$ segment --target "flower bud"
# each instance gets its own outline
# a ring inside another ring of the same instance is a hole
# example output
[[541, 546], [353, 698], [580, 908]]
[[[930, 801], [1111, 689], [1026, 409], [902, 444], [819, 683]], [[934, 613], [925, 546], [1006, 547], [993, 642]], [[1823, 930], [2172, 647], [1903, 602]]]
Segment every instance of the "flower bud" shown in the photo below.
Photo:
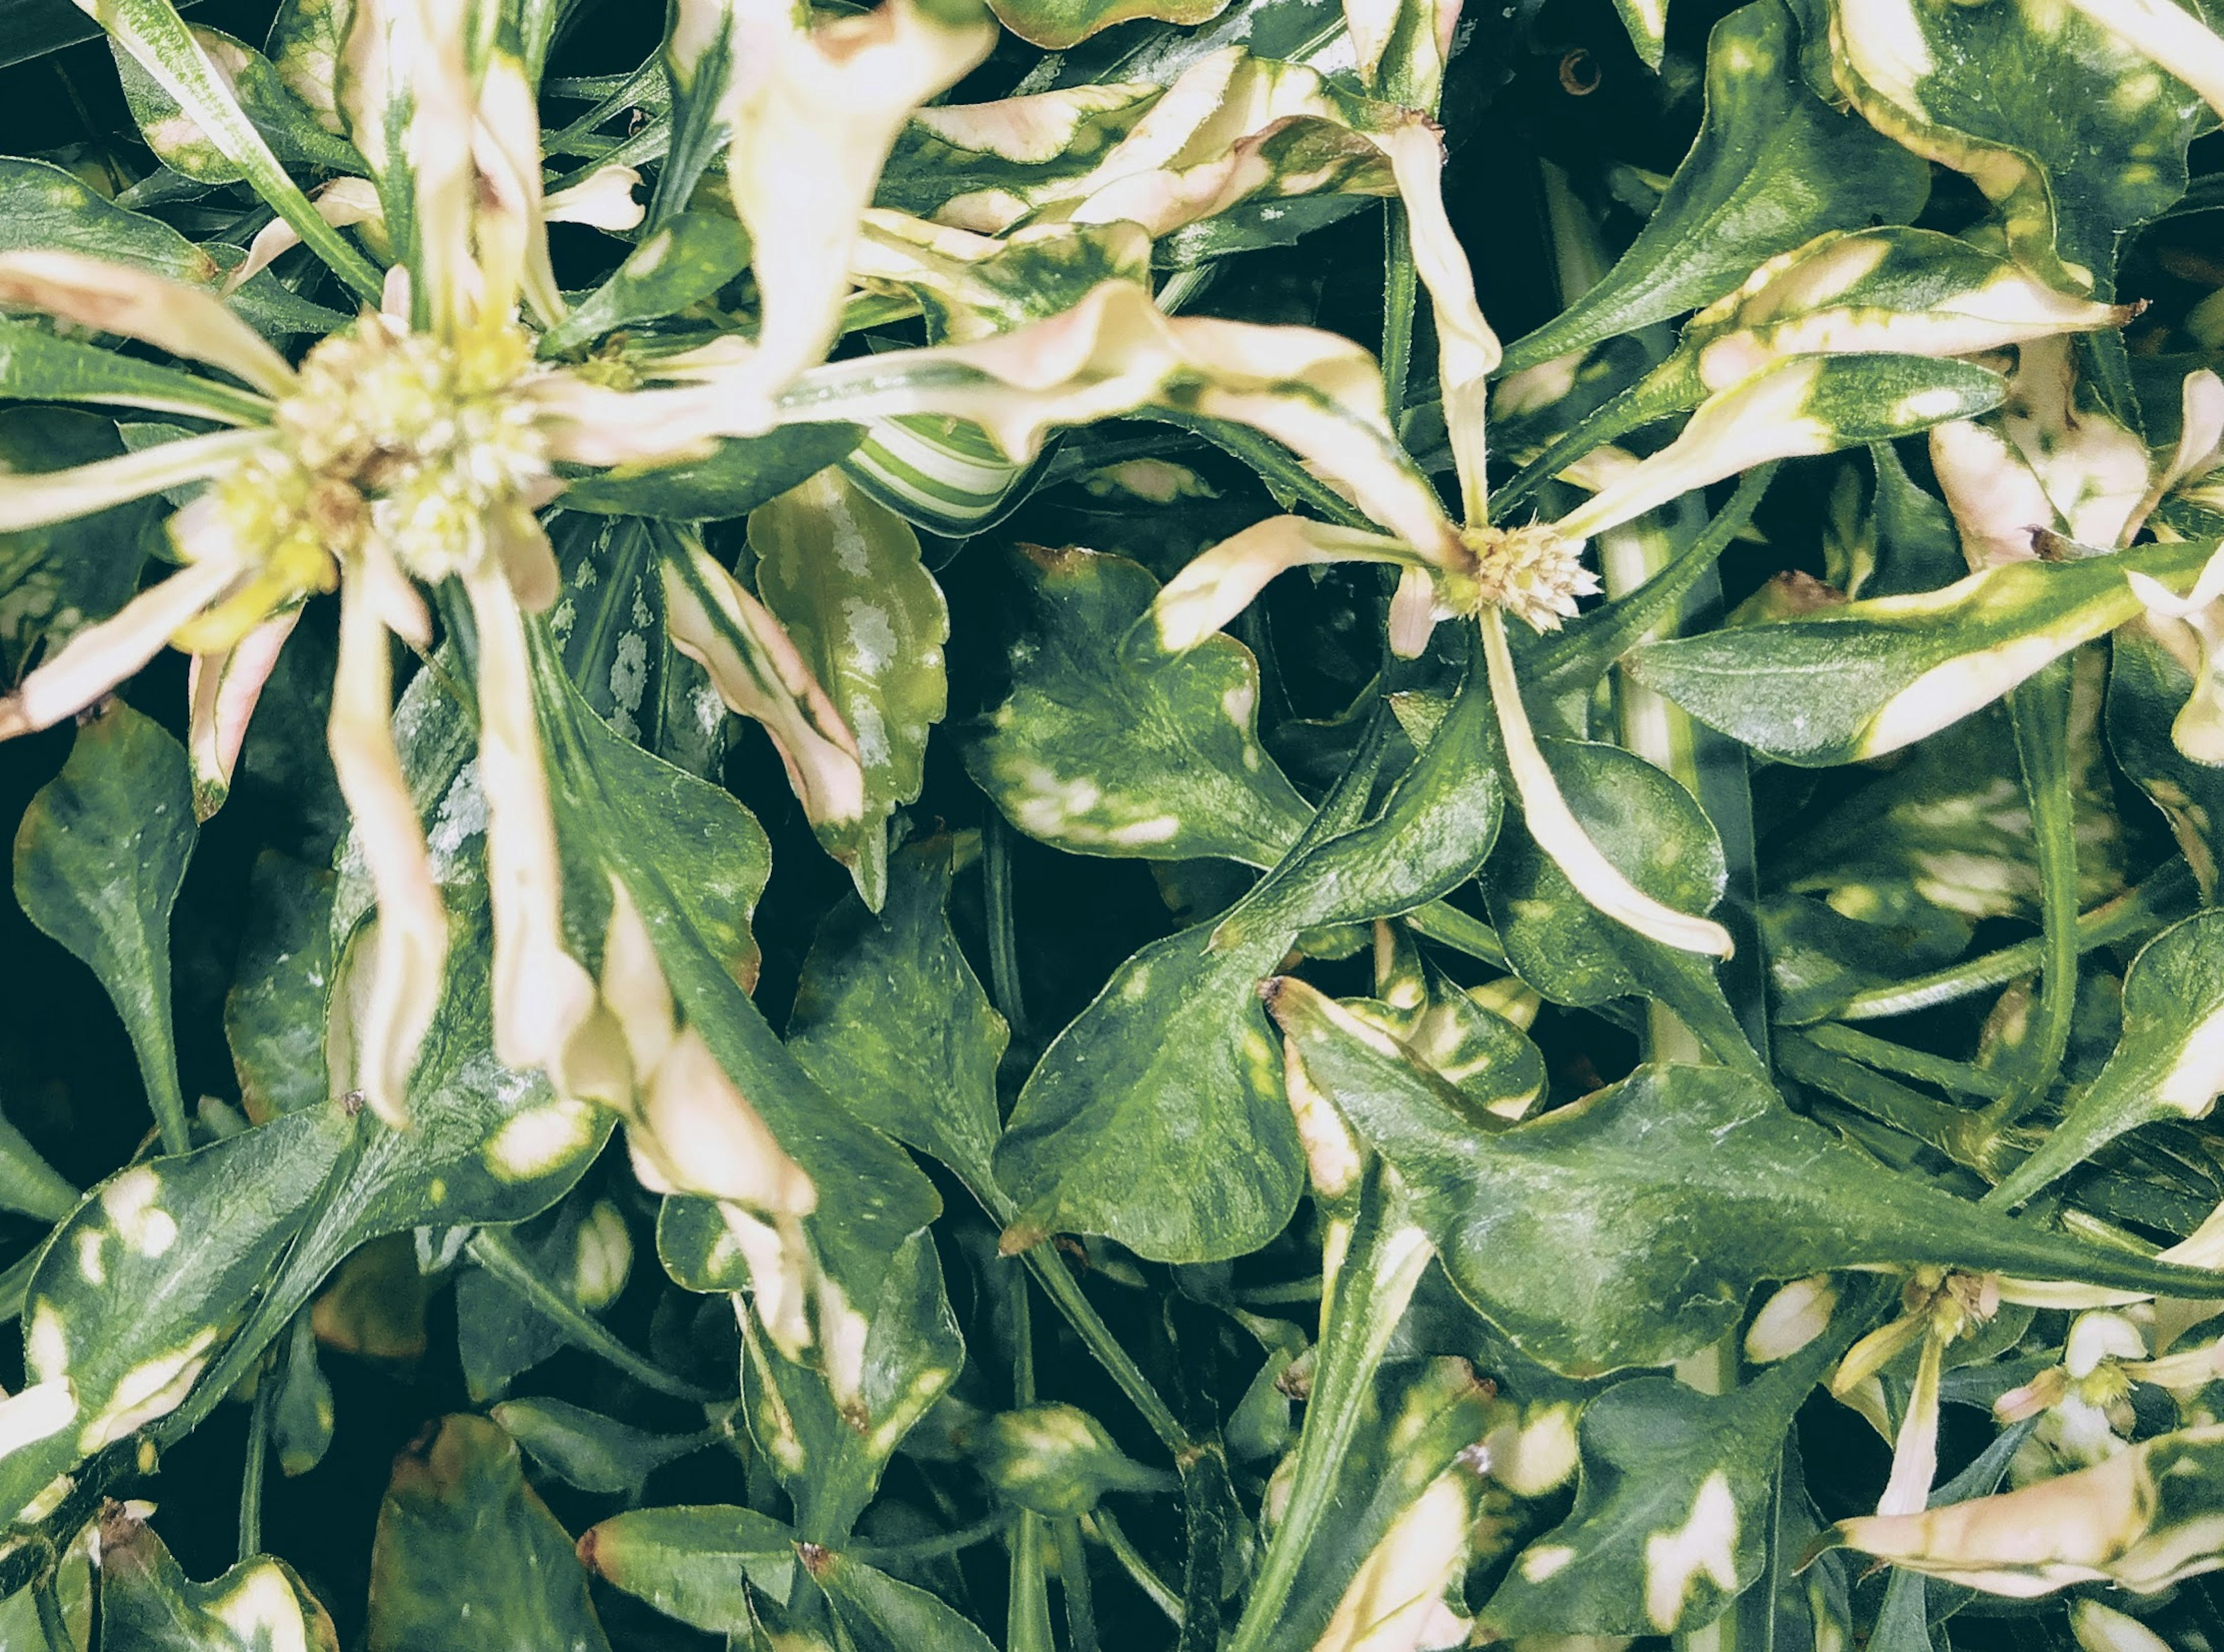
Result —
[[1094, 1418], [1068, 1404], [1046, 1404], [998, 1414], [986, 1420], [972, 1445], [976, 1466], [999, 1495], [1020, 1507], [1052, 1518], [1073, 1517], [1088, 1512], [1107, 1491], [1156, 1492], [1172, 1489], [1172, 1477], [1127, 1459]]

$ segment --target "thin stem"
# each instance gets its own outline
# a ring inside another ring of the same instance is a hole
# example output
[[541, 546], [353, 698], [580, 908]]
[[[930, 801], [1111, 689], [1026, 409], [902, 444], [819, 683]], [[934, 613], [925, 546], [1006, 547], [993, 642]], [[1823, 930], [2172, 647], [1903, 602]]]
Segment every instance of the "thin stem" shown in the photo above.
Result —
[[1172, 1454], [1179, 1461], [1195, 1450], [1195, 1442], [1162, 1397], [1102, 1320], [1053, 1247], [1040, 1244], [1022, 1253], [1022, 1258], [1047, 1296]]
[[1384, 219], [1384, 297], [1381, 363], [1385, 388], [1388, 426], [1394, 435], [1399, 430], [1410, 375], [1418, 286], [1412, 249], [1407, 212], [1401, 199], [1394, 196], [1386, 199]]
[[1057, 1535], [1058, 1574], [1065, 1603], [1069, 1641], [1074, 1652], [1100, 1652], [1086, 1552], [1082, 1542], [1079, 1521], [1071, 1517], [1059, 1523]]
[[999, 1011], [1007, 1022], [1015, 1040], [1025, 1040], [1027, 1026], [1019, 963], [1008, 823], [992, 805], [983, 831], [983, 879], [992, 990]]
[[2074, 787], [2069, 743], [2070, 665], [2060, 659], [2010, 692], [2008, 706], [2033, 829], [2041, 891], [2044, 958], [2038, 1001], [2023, 1046], [2017, 1053], [2011, 1088], [1985, 1109], [1985, 1124], [1994, 1132], [2012, 1125], [2049, 1092], [2066, 1055], [2079, 975], [2078, 893]]
[[953, 1554], [996, 1539], [1015, 1523], [1009, 1511], [1000, 1511], [989, 1516], [946, 1533], [913, 1542], [883, 1545], [864, 1544], [846, 1546], [843, 1552], [856, 1560], [879, 1567], [891, 1563], [925, 1560]]
[[[2041, 967], [2050, 943], [2042, 936], [1898, 983], [1854, 994], [1836, 1013], [1840, 1021], [1867, 1020], [1911, 1013], [2001, 986]], [[2189, 868], [2183, 858], [2176, 856], [2140, 885], [2082, 916], [2076, 930], [2081, 953], [2149, 935], [2193, 910], [2198, 892]]]
[[[1043, 1554], [1045, 1517], [1027, 1510], [1020, 1514], [1011, 1546], [1008, 1605], [1007, 1644], [1011, 1652], [1054, 1652]], [[1025, 1408], [1035, 1403], [1036, 1389], [1030, 1300], [1023, 1274], [1008, 1273], [1013, 1334], [1013, 1385], [1015, 1407]]]
[[731, 1398], [670, 1375], [635, 1352], [564, 1293], [548, 1283], [503, 1231], [482, 1227], [466, 1246], [473, 1259], [528, 1302], [579, 1347], [600, 1358], [644, 1386], [673, 1397], [699, 1403]]
[[1812, 1027], [1804, 1035], [1807, 1041], [1820, 1049], [1852, 1058], [1880, 1070], [1924, 1081], [1954, 1093], [1994, 1099], [2005, 1093], [2009, 1086], [1999, 1075], [1981, 1068], [1941, 1057], [1833, 1023]]
[[1090, 1516], [1096, 1532], [1115, 1560], [1157, 1607], [1178, 1628], [1182, 1624], [1184, 1617], [1178, 1594], [1162, 1579], [1127, 1535], [1110, 1510], [1101, 1506]]
[[76, 1643], [69, 1629], [53, 1578], [49, 1577], [33, 1585], [33, 1595], [37, 1617], [49, 1652], [77, 1652]]
[[262, 1552], [262, 1513], [266, 1469], [270, 1450], [270, 1426], [274, 1397], [280, 1378], [275, 1365], [262, 1372], [251, 1403], [238, 1509], [237, 1557], [243, 1562]]

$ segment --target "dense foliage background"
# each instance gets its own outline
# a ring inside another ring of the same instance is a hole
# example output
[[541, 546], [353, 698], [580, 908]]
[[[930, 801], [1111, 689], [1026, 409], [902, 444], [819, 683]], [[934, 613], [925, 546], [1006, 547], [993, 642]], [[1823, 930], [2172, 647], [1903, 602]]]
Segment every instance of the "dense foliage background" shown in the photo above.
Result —
[[[1019, 191], [1044, 225], [1079, 210], [1058, 192], [1216, 48], [1321, 73], [1227, 91], [1178, 164], [1215, 166], [1264, 130], [1321, 147], [1242, 150], [1251, 194], [1232, 186], [1150, 245], [1147, 268], [1101, 240], [859, 261], [837, 361], [1013, 333], [1075, 312], [1097, 280], [1147, 282], [1185, 319], [1320, 328], [1390, 362], [1387, 425], [1447, 502], [1463, 388], [1444, 381], [1456, 317], [1384, 154], [1419, 103], [1442, 128], [1444, 214], [1504, 341], [1490, 424], [1494, 518], [1600, 525], [1588, 539], [1604, 595], [1512, 635], [1526, 714], [1489, 678], [1472, 616], [1519, 618], [1523, 587], [1472, 590], [1501, 550], [1469, 513], [1429, 569], [1444, 613], [1425, 650], [1387, 646], [1394, 571], [1355, 560], [1210, 584], [1199, 636], [1178, 636], [1155, 594], [1202, 554], [1282, 513], [1368, 528], [1333, 435], [1313, 451], [1192, 364], [999, 468], [931, 407], [920, 427], [723, 431], [710, 480], [684, 465], [565, 475], [545, 514], [562, 595], [527, 621], [560, 843], [566, 944], [616, 1001], [602, 912], [632, 879], [660, 880], [664, 1028], [702, 1031], [728, 1081], [702, 1106], [760, 1105], [816, 1205], [753, 1201], [691, 1174], [731, 1138], [622, 1097], [496, 1063], [502, 894], [477, 848], [490, 799], [459, 779], [480, 736], [489, 669], [458, 579], [420, 646], [392, 648], [401, 755], [454, 936], [405, 1126], [345, 1078], [367, 970], [361, 834], [352, 840], [325, 727], [339, 653], [339, 602], [297, 592], [301, 616], [213, 783], [190, 715], [186, 654], [0, 747], [18, 900], [0, 904], [0, 1282], [31, 1356], [0, 1370], [0, 1646], [1398, 1649], [1504, 1641], [1782, 1649], [2224, 1644], [2215, 1325], [2224, 1156], [2206, 1115], [2224, 1083], [2215, 599], [2224, 157], [2213, 59], [2170, 78], [2108, 30], [2110, 4], [1520, 0], [1461, 16], [1439, 76], [1415, 44], [1443, 8], [1362, 8], [1393, 41], [1362, 86], [1342, 11], [1313, 0], [999, 11], [1008, 27], [945, 94], [955, 108], [1073, 88], [1123, 87], [1021, 159], [914, 123], [897, 141], [876, 199], [955, 224], [960, 189]], [[744, 184], [658, 182], [675, 117], [654, 9], [581, 0], [510, 9], [504, 41], [548, 26], [538, 108], [551, 190], [629, 161], [650, 224], [551, 224], [555, 283], [600, 318], [543, 352], [630, 394], [671, 351], [755, 335], [767, 221]], [[0, 142], [212, 250], [209, 292], [274, 213], [106, 41], [0, 69]], [[18, 683], [178, 559], [161, 528], [193, 480], [85, 519], [0, 532], [0, 677]], [[173, 415], [35, 376], [27, 337], [92, 343], [138, 361], [175, 354], [1, 290], [0, 479], [152, 449]], [[789, 679], [734, 716], [674, 606], [739, 571], [815, 699]], [[1719, 964], [1601, 899], [1518, 767], [1529, 724], [1584, 835], [1646, 897], [1727, 930]], [[281, 251], [232, 307], [292, 361], [361, 306], [311, 247]], [[812, 1290], [838, 1279], [865, 1343], [838, 1375], [837, 1292], [798, 1334], [720, 1236], [723, 1207], [806, 1254]], [[299, 181], [377, 173], [327, 104], [234, 76]], [[668, 948], [693, 924], [794, 1056], [741, 1071]], [[27, 1406], [42, 1322], [67, 1327], [73, 1429], [98, 1407], [114, 1428], [73, 1447]], [[243, 42], [316, 30], [346, 8], [209, 0], [186, 15]], [[42, 172], [0, 175], [0, 255], [59, 245]], [[679, 295], [652, 287], [633, 247], [683, 215], [708, 274]], [[1919, 19], [1930, 57], [1910, 86], [1882, 88], [1862, 28]], [[85, 249], [132, 262], [156, 232], [80, 207]], [[577, 1140], [505, 1137], [515, 1118], [578, 1095]], [[888, 481], [887, 451], [984, 495], [926, 499]], [[800, 156], [850, 114], [831, 104], [762, 152]], [[830, 818], [822, 788], [862, 761], [863, 820]], [[1927, 1496], [1987, 1509], [1963, 1529], [1907, 1523]], [[888, 649], [837, 623], [860, 602], [895, 628]], [[1275, 368], [1258, 405], [1332, 377]]]

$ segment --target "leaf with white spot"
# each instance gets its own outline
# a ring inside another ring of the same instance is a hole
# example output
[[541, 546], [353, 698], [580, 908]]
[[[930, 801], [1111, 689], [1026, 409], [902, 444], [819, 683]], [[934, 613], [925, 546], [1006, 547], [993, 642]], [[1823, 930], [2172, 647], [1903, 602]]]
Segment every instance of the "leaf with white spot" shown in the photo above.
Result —
[[[1654, 941], [1602, 914], [1584, 900], [1535, 838], [1522, 828], [1484, 869], [1483, 886], [1510, 964], [1523, 980], [1555, 1002], [1591, 1007], [1629, 995], [1659, 999], [1672, 1010], [1715, 1059], [1759, 1074], [1761, 1066], [1717, 979], [1714, 960]], [[1710, 912], [1722, 899], [1727, 876], [1719, 838], [1697, 802], [1677, 780], [1643, 759], [1614, 746], [1547, 738], [1538, 741], [1574, 815], [1602, 854], [1643, 892], [1683, 911]]]
[[102, 981], [130, 1035], [149, 1103], [173, 1151], [186, 1145], [185, 1103], [179, 1079], [171, 1008], [170, 918], [198, 835], [185, 750], [159, 726], [120, 701], [79, 730], [62, 772], [35, 798], [15, 835], [14, 880], [16, 898], [30, 920], [88, 964]]
[[571, 1539], [524, 1478], [518, 1447], [499, 1427], [482, 1417], [450, 1416], [426, 1447], [400, 1456], [382, 1503], [371, 1551], [367, 1652], [509, 1652], [528, 1646], [539, 1652], [610, 1652]]
[[2154, 937], [2134, 959], [2123, 980], [2123, 1035], [2102, 1071], [2073, 1101], [2045, 1141], [2000, 1184], [1993, 1197], [2006, 1206], [2026, 1200], [2122, 1134], [2164, 1119], [2206, 1117], [2224, 1088], [2224, 913], [2211, 910], [2186, 919]]
[[[1347, 827], [1299, 847], [1223, 916], [1151, 944], [1126, 962], [1093, 1002], [1054, 1040], [1022, 1089], [995, 1157], [995, 1174], [1020, 1207], [1021, 1228], [1105, 1233], [1154, 1260], [1217, 1261], [1262, 1245], [1286, 1222], [1305, 1181], [1304, 1157], [1286, 1094], [1283, 1070], [1259, 1004], [1259, 986], [1305, 929], [1402, 914], [1440, 898], [1473, 874], [1494, 844], [1503, 806], [1489, 695], [1479, 662], [1420, 755], [1371, 820], [1354, 819], [1368, 803], [1365, 788], [1324, 804]], [[1182, 1168], [1206, 1162], [1219, 1167], [1212, 1177], [1191, 1176]]]
[[1576, 1377], [1665, 1363], [1703, 1349], [1736, 1322], [1755, 1283], [1851, 1266], [1933, 1264], [2197, 1296], [2218, 1294], [2215, 1276], [2050, 1233], [1963, 1201], [1914, 1176], [1894, 1173], [1791, 1110], [1760, 1081], [1722, 1067], [1643, 1065], [1627, 1080], [1520, 1126], [1480, 1133], [1471, 1108], [1404, 1047], [1298, 981], [1280, 980], [1273, 1009], [1314, 1082], [1406, 1182], [1415, 1211], [1460, 1292], [1530, 1359]]
[[1611, 272], [1554, 320], [1507, 347], [1501, 371], [1513, 373], [1711, 302], [1734, 289], [1755, 268], [1828, 230], [1910, 220], [1920, 211], [1929, 190], [1926, 168], [1858, 119], [1833, 110], [1808, 90], [1798, 74], [1798, 32], [1783, 0], [1757, 0], [1715, 24], [1708, 47], [1705, 118], [1700, 133], [1644, 230]]
[[2186, 145], [2209, 121], [2200, 97], [2074, 5], [2046, 5], [2026, 0], [1977, 7], [1929, 4], [1925, 0], [1828, 0], [1829, 65], [1838, 89], [1875, 126], [1917, 154], [1966, 173], [1993, 203], [2016, 260], [2065, 293], [2107, 295], [2113, 290], [2117, 241], [2122, 232], [2170, 207], [2187, 186]]
[[1707, 1624], [1760, 1578], [1767, 1557], [1768, 1523], [1785, 1434], [1802, 1401], [1867, 1322], [1848, 1303], [1827, 1333], [1744, 1385], [1712, 1398], [1666, 1377], [1643, 1377], [1617, 1384], [1585, 1406], [1577, 1432], [1583, 1466], [1575, 1504], [1561, 1524], [1529, 1543], [1477, 1619], [1494, 1636], [1554, 1633], [1607, 1636], [1666, 1634]]
[[821, 839], [847, 867], [868, 906], [877, 911], [887, 893], [888, 817], [920, 794], [928, 731], [943, 717], [948, 703], [943, 648], [949, 636], [949, 613], [940, 589], [920, 559], [919, 539], [907, 522], [859, 490], [838, 469], [831, 468], [749, 514], [749, 540], [757, 557], [755, 583], [766, 605], [786, 627], [856, 739], [864, 785], [864, 812], [859, 821], [822, 824]]
[[2053, 659], [2109, 632], [2143, 610], [2124, 571], [2145, 571], [2181, 593], [2188, 589], [2216, 546], [2211, 543], [2141, 545], [2126, 552], [2060, 563], [2020, 562], [1987, 569], [1937, 591], [1847, 603], [1785, 620], [1644, 645], [1625, 659], [1633, 677], [1703, 721], [1766, 756], [1806, 766], [1829, 766], [1881, 755], [1928, 735], [1994, 701]]
[[334, 885], [332, 878], [271, 850], [257, 859], [247, 891], [247, 917], [231, 988], [224, 1001], [224, 1029], [245, 1108], [256, 1121], [319, 1104], [329, 1098], [331, 1088], [325, 1053], [325, 1012], [332, 971], [330, 921]]
[[924, 1230], [909, 1237], [888, 1261], [888, 1276], [864, 1340], [862, 1388], [851, 1405], [837, 1404], [824, 1376], [783, 1356], [762, 1336], [746, 1330], [742, 1399], [751, 1437], [793, 1504], [795, 1526], [805, 1541], [831, 1545], [845, 1541], [877, 1489], [882, 1472], [902, 1440], [956, 1378], [965, 1360], [965, 1346], [949, 1304], [933, 1237]]
[[122, 1504], [111, 1504], [102, 1520], [98, 1543], [101, 1623], [104, 1643], [153, 1652], [338, 1652], [339, 1640], [330, 1617], [288, 1565], [264, 1555], [244, 1561], [208, 1584], [191, 1582], [159, 1537]]
[[1312, 812], [1257, 741], [1257, 663], [1238, 641], [1218, 634], [1179, 657], [1135, 662], [1121, 641], [1147, 611], [1159, 587], [1147, 571], [1125, 558], [1076, 549], [1054, 552], [1030, 546], [1013, 559], [1020, 613], [1008, 652], [1012, 688], [966, 751], [967, 769], [1018, 829], [1069, 852], [1170, 860], [1224, 858], [1261, 867], [1273, 864], [1300, 835]]
[[178, 1157], [158, 1158], [123, 1170], [97, 1189], [54, 1235], [31, 1278], [23, 1305], [26, 1389], [0, 1404], [0, 1506], [13, 1514], [38, 1498], [85, 1458], [176, 1409], [295, 1235], [355, 1128], [335, 1105], [291, 1115]]
[[2107, 745], [2117, 764], [2160, 810], [2206, 896], [2215, 899], [2224, 842], [2224, 768], [2189, 759], [2172, 738], [2172, 726], [2195, 690], [2199, 659], [2183, 657], [2150, 621], [2136, 621], [2119, 628], [2111, 638], [2107, 707]]
[[[199, 28], [190, 33], [272, 152], [286, 163], [350, 173], [362, 173], [364, 164], [351, 145], [329, 130], [268, 59], [244, 42], [214, 28]], [[182, 176], [206, 184], [229, 184], [247, 178], [249, 168], [208, 136], [156, 78], [141, 65], [119, 41], [111, 44], [124, 94], [143, 138], [162, 163]]]

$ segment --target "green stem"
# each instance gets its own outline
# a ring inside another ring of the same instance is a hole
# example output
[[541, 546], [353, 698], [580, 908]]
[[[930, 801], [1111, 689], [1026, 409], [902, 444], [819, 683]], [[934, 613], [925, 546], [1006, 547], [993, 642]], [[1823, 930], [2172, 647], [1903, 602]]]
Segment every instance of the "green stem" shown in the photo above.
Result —
[[1069, 1518], [1059, 1523], [1057, 1535], [1058, 1574], [1065, 1603], [1069, 1641], [1073, 1652], [1101, 1652], [1095, 1617], [1092, 1588], [1078, 1519]]
[[565, 1294], [547, 1283], [509, 1238], [501, 1230], [482, 1227], [466, 1246], [474, 1261], [521, 1296], [564, 1333], [575, 1346], [596, 1355], [645, 1387], [673, 1397], [698, 1403], [731, 1398], [668, 1374], [634, 1352]]
[[1291, 1478], [1288, 1500], [1227, 1652], [1260, 1652], [1279, 1646], [1280, 1617], [1329, 1510], [1336, 1484], [1385, 1351], [1432, 1251], [1406, 1212], [1404, 1197], [1378, 1162], [1371, 1165], [1361, 1189], [1344, 1255], [1328, 1286], [1313, 1381]]
[[1098, 1536], [1115, 1561], [1148, 1598], [1178, 1629], [1184, 1616], [1178, 1595], [1156, 1572], [1128, 1536], [1110, 1510], [1101, 1506], [1090, 1517]]
[[1001, 1512], [949, 1532], [913, 1542], [883, 1545], [864, 1544], [845, 1546], [843, 1552], [856, 1560], [883, 1568], [889, 1564], [938, 1558], [959, 1553], [993, 1540], [1012, 1528], [1014, 1523], [1009, 1512]]
[[[2002, 986], [2041, 967], [2047, 955], [2049, 943], [2042, 936], [1898, 983], [1854, 994], [1836, 1013], [1841, 1021], [1876, 1019], [1911, 1013]], [[2143, 883], [2080, 917], [2076, 930], [2080, 953], [2148, 936], [2196, 909], [2199, 892], [2183, 857], [2174, 856]]]
[[2041, 892], [2044, 958], [2038, 1000], [2027, 1035], [2012, 1064], [2011, 1088], [1985, 1109], [1985, 1123], [1994, 1132], [2011, 1126], [2050, 1091], [2066, 1055], [2079, 978], [2078, 893], [2074, 782], [2069, 742], [2071, 663], [2057, 660], [2011, 691], [2008, 704], [2034, 835]]
[[2009, 1088], [1998, 1075], [1972, 1065], [1931, 1055], [1835, 1023], [1812, 1027], [1803, 1035], [1807, 1042], [1818, 1048], [1857, 1060], [1873, 1068], [1929, 1082], [1953, 1093], [1996, 1099]]
[[34, 1603], [41, 1629], [49, 1652], [77, 1652], [76, 1643], [68, 1627], [53, 1579], [48, 1577], [33, 1586]]
[[987, 815], [983, 833], [983, 882], [992, 992], [1015, 1041], [1026, 1039], [1027, 1025], [1018, 956], [1008, 826], [992, 805]]
[[1776, 1056], [1782, 1072], [1820, 1090], [1981, 1174], [1981, 1156], [1974, 1144], [1982, 1129], [1981, 1114], [1936, 1100], [1823, 1047], [1811, 1035], [1795, 1032], [1779, 1039]]
[[1408, 215], [1402, 200], [1394, 196], [1386, 199], [1384, 219], [1384, 297], [1381, 363], [1385, 388], [1388, 426], [1394, 434], [1399, 430], [1410, 376], [1418, 285], [1410, 239]]
[[1178, 1462], [1195, 1449], [1195, 1441], [1091, 1305], [1053, 1246], [1037, 1245], [1021, 1254], [1031, 1273], [1085, 1346], [1141, 1416], [1143, 1420]]
[[237, 1554], [243, 1562], [262, 1552], [262, 1513], [266, 1467], [270, 1450], [269, 1440], [273, 1397], [280, 1378], [275, 1365], [262, 1372], [251, 1403], [239, 1501]]
[[[1055, 1652], [1043, 1557], [1045, 1517], [1027, 1510], [1018, 1516], [1011, 1548], [1008, 1601], [1007, 1645], [1009, 1652]], [[1013, 1334], [1013, 1384], [1015, 1407], [1025, 1408], [1035, 1403], [1036, 1389], [1030, 1303], [1024, 1275], [1008, 1273]]]

